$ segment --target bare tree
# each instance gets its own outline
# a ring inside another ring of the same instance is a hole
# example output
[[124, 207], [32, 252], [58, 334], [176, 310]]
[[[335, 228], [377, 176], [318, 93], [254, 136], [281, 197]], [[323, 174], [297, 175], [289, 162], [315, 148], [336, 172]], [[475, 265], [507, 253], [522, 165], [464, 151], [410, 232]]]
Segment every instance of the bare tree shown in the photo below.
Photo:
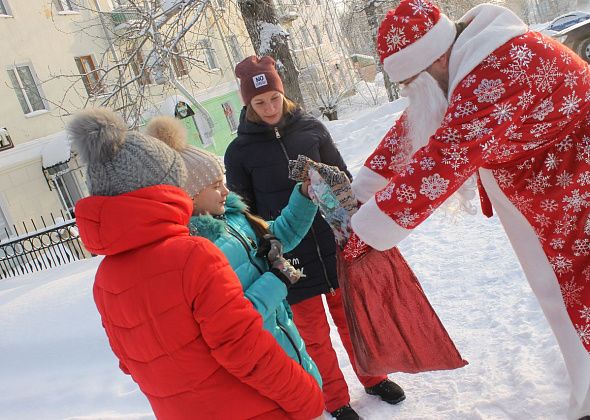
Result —
[[271, 55], [277, 62], [277, 68], [280, 73], [285, 84], [286, 95], [290, 98], [299, 103], [303, 104], [303, 98], [299, 84], [298, 77], [299, 73], [289, 50], [288, 39], [289, 34], [280, 26], [277, 17], [277, 13], [272, 0], [238, 0], [238, 4], [244, 21], [257, 55]]
[[[216, 8], [209, 0], [118, 0], [119, 6], [112, 10], [102, 10], [98, 0], [70, 0], [78, 9], [83, 17], [72, 35], [90, 37], [95, 46], [92, 56], [75, 58], [79, 73], [64, 74], [61, 70], [43, 83], [50, 83], [55, 79], [67, 79], [70, 83], [62, 98], [50, 102], [66, 116], [83, 106], [107, 106], [121, 113], [132, 128], [142, 124], [146, 117], [146, 111], [153, 109], [163, 98], [181, 92], [196, 107], [202, 122], [200, 129], [208, 136], [212, 133], [213, 126], [210, 116], [191, 93], [207, 86], [191, 72], [196, 70], [201, 74], [219, 74], [218, 63], [210, 63], [211, 40], [215, 37], [212, 33], [211, 21], [216, 19]], [[81, 105], [77, 98], [84, 98]], [[237, 18], [237, 8], [234, 13]]]
[[312, 112], [318, 112], [329, 119], [336, 119], [339, 106], [344, 100], [355, 92], [355, 85], [358, 77], [352, 67], [339, 23], [338, 11], [332, 2], [324, 1], [305, 6], [299, 5], [291, 5], [278, 8], [279, 19], [285, 22], [285, 26], [290, 34], [289, 44], [300, 74], [299, 80], [307, 108]]

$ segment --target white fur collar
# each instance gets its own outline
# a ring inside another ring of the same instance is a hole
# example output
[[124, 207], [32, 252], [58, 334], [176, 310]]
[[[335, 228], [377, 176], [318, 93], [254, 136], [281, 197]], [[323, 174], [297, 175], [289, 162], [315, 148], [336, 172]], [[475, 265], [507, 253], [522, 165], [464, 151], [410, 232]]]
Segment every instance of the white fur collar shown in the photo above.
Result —
[[469, 11], [459, 20], [469, 24], [457, 39], [451, 51], [449, 66], [449, 99], [456, 87], [464, 78], [492, 52], [513, 38], [522, 35], [528, 31], [528, 27], [520, 18], [507, 8], [500, 6], [488, 4], [480, 4]]

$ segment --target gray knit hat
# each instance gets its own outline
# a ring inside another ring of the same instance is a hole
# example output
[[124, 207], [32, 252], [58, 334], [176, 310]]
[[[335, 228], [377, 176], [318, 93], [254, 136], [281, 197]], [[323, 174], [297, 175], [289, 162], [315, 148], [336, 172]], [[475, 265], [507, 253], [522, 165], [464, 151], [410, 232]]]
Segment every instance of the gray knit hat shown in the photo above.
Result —
[[224, 167], [219, 158], [211, 153], [194, 146], [188, 145], [186, 140], [187, 134], [186, 129], [179, 120], [169, 116], [159, 116], [152, 119], [149, 123], [146, 129], [147, 134], [161, 140], [169, 146], [180, 153], [187, 169], [187, 179], [183, 189], [192, 197], [208, 186], [223, 178], [224, 174]]
[[87, 163], [87, 181], [91, 195], [114, 196], [147, 187], [162, 184], [180, 187], [184, 184], [186, 177], [186, 168], [178, 153], [159, 141], [136, 131], [129, 131], [124, 122], [117, 114], [105, 108], [99, 108], [81, 111], [69, 122], [67, 130], [75, 148], [83, 161]]

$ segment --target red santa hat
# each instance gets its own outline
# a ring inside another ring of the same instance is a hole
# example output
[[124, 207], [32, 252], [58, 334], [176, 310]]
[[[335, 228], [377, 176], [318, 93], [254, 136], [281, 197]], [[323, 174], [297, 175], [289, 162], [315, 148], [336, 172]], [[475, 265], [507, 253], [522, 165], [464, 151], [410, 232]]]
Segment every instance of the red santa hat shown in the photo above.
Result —
[[455, 24], [433, 4], [425, 0], [402, 0], [397, 8], [388, 12], [379, 29], [377, 39], [377, 46], [383, 66], [392, 81], [399, 82], [416, 75], [426, 69], [449, 49], [455, 40], [456, 32]]

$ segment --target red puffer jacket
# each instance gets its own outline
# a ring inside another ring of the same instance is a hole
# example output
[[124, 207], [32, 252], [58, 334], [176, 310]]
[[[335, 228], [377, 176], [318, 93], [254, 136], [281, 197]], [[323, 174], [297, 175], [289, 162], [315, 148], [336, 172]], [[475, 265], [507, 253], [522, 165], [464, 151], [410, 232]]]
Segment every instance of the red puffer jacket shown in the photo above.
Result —
[[189, 236], [187, 226], [192, 210], [192, 201], [182, 190], [170, 186], [156, 186], [113, 197], [94, 196], [78, 201], [76, 208], [77, 220], [83, 242], [91, 252], [106, 256], [98, 268], [94, 286], [94, 297], [113, 351], [120, 360], [121, 369], [132, 376], [149, 400], [158, 419], [310, 419], [321, 415], [324, 405], [321, 392], [315, 380], [285, 353], [269, 333], [263, 330], [262, 319], [244, 295], [239, 281], [221, 252], [208, 240]]

